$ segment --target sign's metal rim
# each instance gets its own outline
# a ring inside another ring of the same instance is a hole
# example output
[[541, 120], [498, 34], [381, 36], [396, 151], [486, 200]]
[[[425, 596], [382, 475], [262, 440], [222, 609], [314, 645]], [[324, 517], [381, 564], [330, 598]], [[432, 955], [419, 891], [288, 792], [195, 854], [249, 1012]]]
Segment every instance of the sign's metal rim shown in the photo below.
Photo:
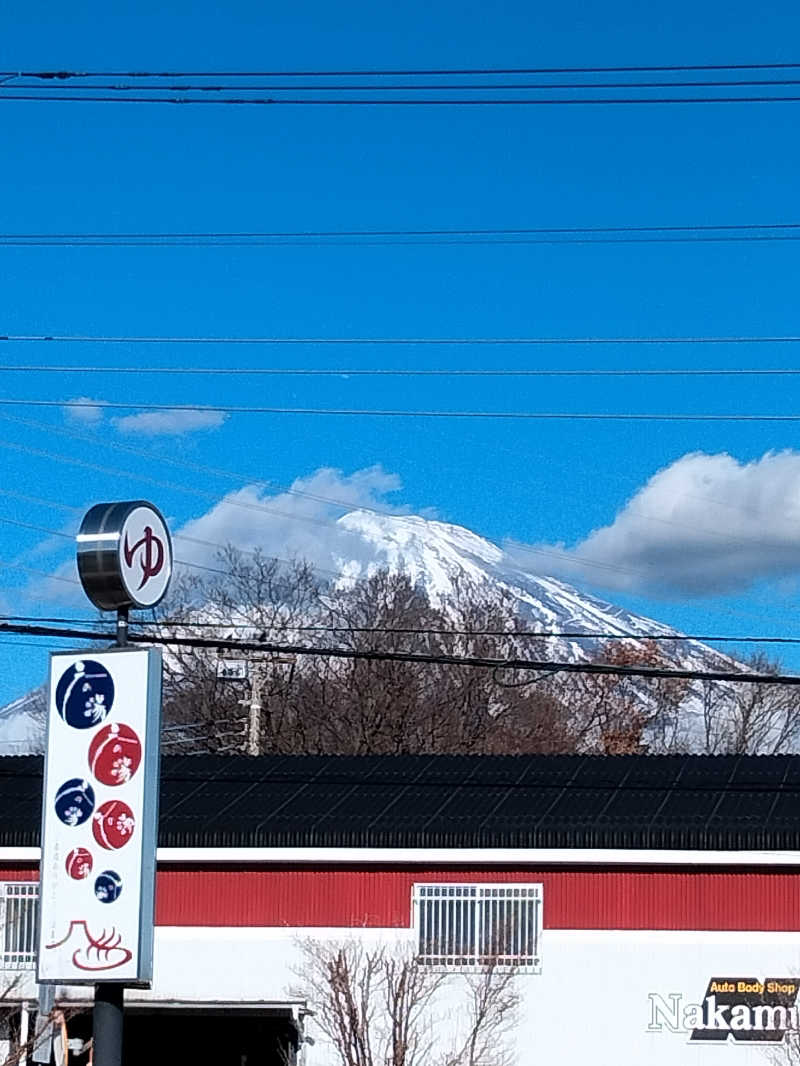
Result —
[[[172, 539], [165, 519], [157, 507], [145, 499], [119, 502], [95, 504], [84, 516], [77, 537], [77, 563], [80, 580], [89, 599], [102, 610], [122, 610], [130, 608], [150, 609], [160, 603], [169, 588], [173, 565]], [[148, 602], [138, 598], [126, 579], [121, 562], [122, 534], [127, 519], [137, 509], [150, 510], [162, 525], [165, 538], [163, 566], [167, 573], [163, 589], [157, 599]]]

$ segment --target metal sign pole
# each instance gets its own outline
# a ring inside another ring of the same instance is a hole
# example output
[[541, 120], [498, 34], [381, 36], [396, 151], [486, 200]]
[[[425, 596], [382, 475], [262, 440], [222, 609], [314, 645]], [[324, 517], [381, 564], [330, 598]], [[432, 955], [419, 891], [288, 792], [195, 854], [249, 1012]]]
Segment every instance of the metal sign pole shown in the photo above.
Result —
[[121, 1066], [123, 1042], [123, 1008], [124, 988], [122, 984], [104, 983], [95, 985], [95, 997], [93, 1015], [93, 1066]]
[[[93, 1014], [93, 1053], [92, 1060], [95, 1066], [121, 1066], [122, 1060], [124, 1012], [124, 985], [115, 983], [98, 983], [95, 987], [95, 994]], [[124, 647], [128, 645], [128, 608], [121, 608], [117, 611], [115, 647]]]

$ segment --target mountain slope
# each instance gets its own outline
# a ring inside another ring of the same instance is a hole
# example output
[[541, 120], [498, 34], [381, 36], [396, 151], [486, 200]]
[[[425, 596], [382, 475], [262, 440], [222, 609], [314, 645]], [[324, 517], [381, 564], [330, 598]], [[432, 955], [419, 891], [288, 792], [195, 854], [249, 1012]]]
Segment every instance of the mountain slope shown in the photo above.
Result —
[[[415, 516], [387, 516], [364, 511], [351, 511], [338, 521], [349, 533], [358, 534], [369, 547], [369, 562], [360, 564], [348, 559], [336, 560], [349, 576], [359, 577], [380, 566], [402, 573], [423, 584], [433, 603], [439, 605], [455, 595], [458, 580], [465, 577], [474, 583], [497, 587], [511, 596], [521, 617], [538, 630], [617, 634], [681, 636], [674, 628], [629, 611], [581, 591], [564, 582], [519, 568], [498, 546], [462, 527]], [[691, 669], [731, 669], [732, 659], [697, 641], [664, 644], [664, 657], [676, 666]], [[548, 651], [551, 658], [572, 661], [586, 660], [597, 649], [598, 641], [548, 637]]]

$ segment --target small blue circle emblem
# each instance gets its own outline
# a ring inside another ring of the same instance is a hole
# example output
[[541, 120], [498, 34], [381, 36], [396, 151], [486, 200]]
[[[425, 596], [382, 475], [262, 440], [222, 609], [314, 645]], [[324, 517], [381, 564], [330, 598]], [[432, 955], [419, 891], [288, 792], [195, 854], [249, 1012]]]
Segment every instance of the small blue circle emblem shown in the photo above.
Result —
[[78, 729], [90, 728], [104, 721], [110, 712], [113, 705], [114, 695], [114, 684], [110, 674], [100, 663], [88, 659], [77, 662], [66, 670], [57, 683], [55, 698], [58, 713], [67, 724]]
[[100, 902], [107, 903], [113, 902], [117, 900], [122, 890], [122, 881], [119, 875], [114, 871], [108, 870], [99, 874], [96, 878], [94, 888], [96, 897]]
[[87, 781], [75, 778], [67, 781], [57, 790], [54, 803], [56, 815], [66, 826], [77, 826], [86, 822], [93, 812], [95, 803], [95, 796], [93, 788]]

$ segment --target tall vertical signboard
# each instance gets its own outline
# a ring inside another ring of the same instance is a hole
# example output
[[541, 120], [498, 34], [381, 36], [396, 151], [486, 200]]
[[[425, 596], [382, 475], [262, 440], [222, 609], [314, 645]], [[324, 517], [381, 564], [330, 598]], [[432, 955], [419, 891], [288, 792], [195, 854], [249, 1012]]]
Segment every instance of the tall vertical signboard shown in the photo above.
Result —
[[161, 673], [160, 651], [149, 649], [125, 649], [52, 654], [43, 811], [44, 832], [41, 863], [39, 981], [71, 984], [104, 981], [146, 984], [152, 980], [152, 957]]
[[171, 574], [172, 554], [168, 530], [159, 511], [144, 501], [96, 505], [85, 516], [78, 538], [78, 568], [86, 594], [99, 608], [118, 611], [118, 647], [52, 653], [43, 798], [38, 982], [56, 984], [98, 984], [98, 992], [108, 984], [147, 986], [152, 981], [155, 873], [158, 811], [161, 690], [161, 651], [127, 645], [127, 610], [154, 606], [165, 594]]

